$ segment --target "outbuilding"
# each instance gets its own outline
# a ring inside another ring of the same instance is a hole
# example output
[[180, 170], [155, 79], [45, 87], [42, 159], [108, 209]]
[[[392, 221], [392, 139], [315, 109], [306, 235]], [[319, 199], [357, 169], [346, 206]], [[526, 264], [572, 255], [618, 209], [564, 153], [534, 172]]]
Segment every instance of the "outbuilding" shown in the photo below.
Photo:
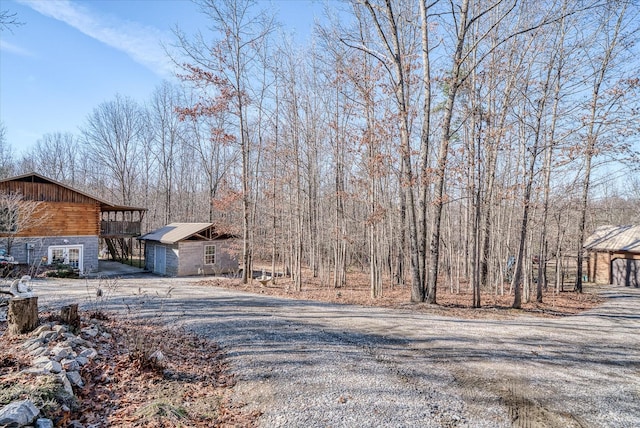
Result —
[[623, 226], [613, 226], [609, 225], [597, 228], [595, 232], [586, 239], [584, 247], [589, 251], [589, 275], [591, 280], [598, 284], [608, 284], [640, 287], [640, 226], [627, 225]]
[[145, 268], [159, 275], [174, 276], [212, 275], [238, 272], [237, 239], [234, 235], [217, 231], [213, 223], [172, 223], [137, 238], [145, 243]]

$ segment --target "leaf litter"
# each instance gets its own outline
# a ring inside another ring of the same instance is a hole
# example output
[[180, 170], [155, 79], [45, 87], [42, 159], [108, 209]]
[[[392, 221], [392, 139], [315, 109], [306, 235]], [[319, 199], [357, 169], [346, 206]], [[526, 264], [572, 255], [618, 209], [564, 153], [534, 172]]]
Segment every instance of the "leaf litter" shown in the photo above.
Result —
[[[253, 427], [260, 413], [248, 412], [231, 404], [230, 397], [235, 381], [228, 367], [223, 353], [215, 343], [179, 329], [151, 324], [147, 322], [104, 317], [108, 319], [98, 321], [101, 330], [108, 333], [92, 340], [99, 355], [80, 369], [85, 387], [74, 388], [75, 400], [64, 407], [60, 397], [50, 397], [46, 407], [41, 414], [53, 420], [55, 427], [85, 426], [100, 427]], [[2, 322], [0, 328], [0, 391], [14, 391], [12, 396], [0, 396], [0, 407], [15, 399], [37, 398], [39, 392], [33, 386], [33, 376], [22, 372], [29, 364], [30, 356], [20, 345], [27, 339], [27, 335], [12, 337], [5, 334], [7, 322]], [[83, 324], [87, 324], [88, 314], [83, 314]], [[148, 358], [154, 354], [163, 358]], [[44, 404], [40, 398], [37, 404]]]

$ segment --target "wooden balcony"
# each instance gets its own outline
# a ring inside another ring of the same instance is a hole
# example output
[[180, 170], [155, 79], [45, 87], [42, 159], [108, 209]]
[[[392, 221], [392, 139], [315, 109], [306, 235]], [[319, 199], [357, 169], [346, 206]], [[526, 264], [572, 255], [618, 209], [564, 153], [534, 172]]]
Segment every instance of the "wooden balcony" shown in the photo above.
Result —
[[120, 206], [101, 206], [100, 237], [105, 238], [133, 238], [141, 235], [141, 225], [146, 209]]
[[126, 221], [102, 220], [100, 223], [100, 237], [136, 237], [141, 235], [141, 221]]

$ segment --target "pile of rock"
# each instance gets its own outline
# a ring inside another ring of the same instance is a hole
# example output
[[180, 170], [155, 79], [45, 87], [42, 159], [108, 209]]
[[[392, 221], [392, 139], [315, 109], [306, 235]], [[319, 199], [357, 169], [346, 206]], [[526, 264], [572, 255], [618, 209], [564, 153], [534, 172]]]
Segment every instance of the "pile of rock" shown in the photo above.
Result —
[[[94, 344], [90, 340], [105, 339], [110, 339], [110, 333], [100, 332], [97, 320], [81, 330], [79, 335], [72, 333], [66, 325], [51, 322], [43, 324], [29, 334], [29, 338], [21, 346], [33, 357], [32, 366], [26, 369], [22, 373], [38, 376], [43, 375], [54, 375], [70, 397], [74, 397], [74, 388], [82, 388], [84, 383], [79, 369], [98, 355]], [[31, 426], [42, 427], [53, 426], [53, 422], [49, 419], [44, 418], [36, 419], [40, 412], [33, 402], [25, 400], [10, 403], [0, 410], [0, 426], [17, 427]], [[63, 410], [68, 411], [69, 409], [63, 406]]]

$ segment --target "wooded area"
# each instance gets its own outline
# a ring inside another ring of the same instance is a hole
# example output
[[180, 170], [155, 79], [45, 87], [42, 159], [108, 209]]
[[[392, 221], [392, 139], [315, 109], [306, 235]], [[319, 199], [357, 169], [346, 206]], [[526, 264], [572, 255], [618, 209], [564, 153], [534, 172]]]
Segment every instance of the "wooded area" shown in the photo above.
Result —
[[356, 0], [333, 4], [306, 47], [292, 42], [262, 3], [245, 0], [198, 0], [210, 23], [207, 29], [175, 29], [175, 45], [167, 49], [180, 70], [180, 82], [163, 82], [143, 105], [121, 93], [95, 107], [78, 133], [60, 131], [41, 136], [34, 149], [20, 157], [12, 155], [10, 141], [0, 138], [0, 177], [33, 171], [116, 203], [149, 208], [142, 232], [173, 222], [215, 222], [219, 229], [243, 237], [241, 263], [246, 281], [255, 260], [271, 264], [271, 271], [291, 272], [295, 290], [304, 286], [303, 270], [330, 287], [346, 287], [349, 270], [368, 271], [372, 296], [380, 296], [388, 286], [410, 285], [412, 301], [437, 303], [437, 287], [471, 286], [474, 306], [480, 306], [482, 293], [514, 293], [514, 308], [524, 299], [543, 299], [543, 290], [559, 289], [569, 263], [578, 267], [571, 277], [578, 292], [582, 286], [582, 246], [586, 235], [602, 224], [640, 224], [640, 150], [638, 53], [639, 5], [629, 0], [484, 1]]

